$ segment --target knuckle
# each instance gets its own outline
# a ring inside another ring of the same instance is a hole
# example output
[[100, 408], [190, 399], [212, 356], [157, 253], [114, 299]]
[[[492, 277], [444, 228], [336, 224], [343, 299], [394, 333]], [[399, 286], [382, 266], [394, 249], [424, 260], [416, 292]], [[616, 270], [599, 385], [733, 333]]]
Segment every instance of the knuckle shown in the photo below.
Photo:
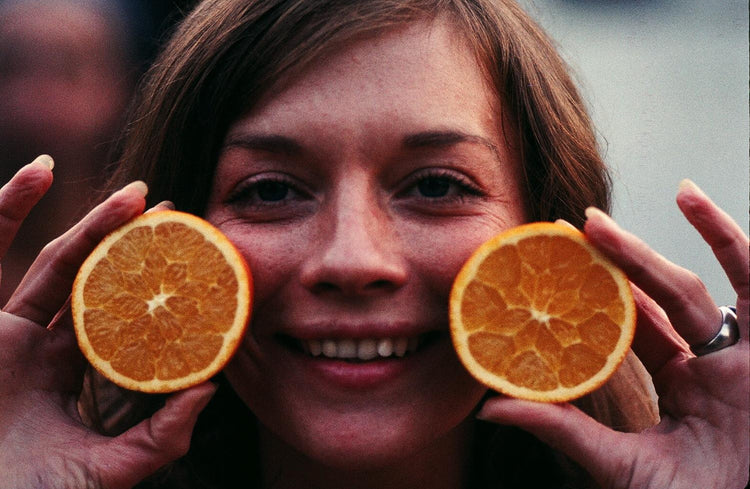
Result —
[[704, 295], [707, 293], [707, 289], [701, 278], [693, 271], [685, 270], [684, 276], [680, 287], [683, 291], [683, 295], [687, 295], [690, 299], [700, 295]]
[[673, 280], [665, 281], [660, 295], [654, 298], [660, 303], [672, 309], [677, 308], [684, 309], [689, 307], [693, 304], [703, 302], [703, 299], [710, 294], [705, 285], [699, 276], [695, 273], [685, 269], [681, 269], [679, 274], [677, 274]]

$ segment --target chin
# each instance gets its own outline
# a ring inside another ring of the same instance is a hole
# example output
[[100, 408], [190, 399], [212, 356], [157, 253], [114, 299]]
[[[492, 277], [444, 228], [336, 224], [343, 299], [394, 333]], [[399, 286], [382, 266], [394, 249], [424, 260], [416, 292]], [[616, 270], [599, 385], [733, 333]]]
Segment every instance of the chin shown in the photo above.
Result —
[[225, 373], [235, 391], [255, 415], [260, 425], [262, 454], [269, 460], [289, 461], [309, 467], [338, 472], [370, 472], [423, 460], [422, 456], [458, 442], [467, 431], [460, 428], [472, 426], [471, 415], [487, 391], [461, 367], [448, 341], [435, 340], [420, 351], [402, 358], [363, 363], [351, 363], [310, 357], [297, 351], [284, 352], [285, 345], [272, 352], [263, 369], [253, 368], [259, 355], [239, 354]]
[[[478, 401], [467, 399], [465, 404], [454, 407], [451, 415], [446, 415], [445, 411], [415, 407], [403, 412], [333, 413], [320, 414], [310, 413], [319, 423], [309, 418], [299, 419], [290, 423], [275, 423], [269, 428], [263, 429], [262, 440], [284, 453], [293, 453], [298, 463], [322, 470], [344, 474], [369, 473], [374, 474], [380, 471], [391, 471], [400, 467], [407, 471], [422, 460], [432, 459], [430, 454], [466, 441], [466, 437], [472, 424], [470, 415]], [[299, 432], [294, 426], [303, 427]]]

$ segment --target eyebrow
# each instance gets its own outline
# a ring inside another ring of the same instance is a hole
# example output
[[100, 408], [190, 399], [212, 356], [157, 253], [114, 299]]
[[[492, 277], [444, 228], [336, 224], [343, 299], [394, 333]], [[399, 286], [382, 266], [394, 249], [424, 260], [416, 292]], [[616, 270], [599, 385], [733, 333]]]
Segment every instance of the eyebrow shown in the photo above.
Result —
[[497, 160], [501, 160], [499, 151], [496, 145], [488, 139], [482, 136], [474, 135], [452, 130], [438, 130], [434, 131], [427, 131], [411, 134], [404, 137], [402, 141], [403, 146], [408, 149], [435, 148], [451, 147], [461, 143], [469, 143], [483, 146], [489, 149], [493, 154]]
[[[454, 146], [462, 143], [466, 143], [484, 146], [490, 150], [497, 160], [501, 160], [497, 146], [490, 140], [481, 136], [469, 134], [454, 130], [435, 130], [419, 132], [407, 135], [402, 140], [402, 146], [407, 149], [438, 148], [445, 148]], [[298, 155], [304, 152], [303, 146], [293, 138], [276, 134], [241, 133], [229, 136], [223, 145], [223, 151], [235, 147], [288, 155]]]
[[251, 150], [266, 151], [272, 153], [276, 153], [290, 155], [296, 155], [302, 153], [303, 149], [300, 143], [291, 138], [285, 136], [273, 134], [258, 134], [244, 133], [240, 134], [230, 135], [224, 143], [222, 149], [225, 150], [237, 147]]

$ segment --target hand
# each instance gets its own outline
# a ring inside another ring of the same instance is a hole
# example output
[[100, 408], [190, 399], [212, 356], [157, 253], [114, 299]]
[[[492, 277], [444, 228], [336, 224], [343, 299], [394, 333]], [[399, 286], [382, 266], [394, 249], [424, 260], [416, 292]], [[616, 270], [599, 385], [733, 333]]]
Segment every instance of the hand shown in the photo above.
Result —
[[585, 231], [589, 240], [623, 269], [632, 281], [638, 309], [638, 323], [633, 348], [652, 376], [659, 399], [661, 421], [655, 426], [637, 434], [616, 432], [604, 426], [569, 404], [541, 404], [500, 397], [487, 400], [479, 415], [483, 419], [519, 426], [566, 454], [589, 472], [602, 488], [675, 489], [683, 488], [742, 489], [747, 484], [750, 455], [750, 394], [748, 384], [750, 376], [750, 349], [748, 345], [749, 265], [749, 242], [740, 227], [693, 184], [686, 181], [681, 186], [676, 200], [683, 213], [710, 246], [738, 295], [736, 304], [740, 329], [740, 343], [697, 358], [687, 346], [703, 344], [718, 332], [721, 314], [704, 286], [694, 274], [667, 261], [634, 236], [622, 230], [601, 211], [589, 210]]
[[[139, 181], [116, 192], [67, 232], [44, 248], [11, 298], [0, 314], [0, 488], [129, 488], [163, 465], [185, 453], [189, 445], [192, 429], [199, 413], [216, 388], [209, 383], [172, 395], [161, 410], [121, 435], [113, 438], [102, 436], [88, 429], [81, 421], [77, 408], [86, 363], [78, 349], [67, 303], [75, 275], [83, 260], [106, 234], [143, 211], [145, 204], [145, 185]], [[0, 256], [4, 255], [24, 218], [52, 183], [52, 159], [41, 157], [20, 170], [0, 191]]]

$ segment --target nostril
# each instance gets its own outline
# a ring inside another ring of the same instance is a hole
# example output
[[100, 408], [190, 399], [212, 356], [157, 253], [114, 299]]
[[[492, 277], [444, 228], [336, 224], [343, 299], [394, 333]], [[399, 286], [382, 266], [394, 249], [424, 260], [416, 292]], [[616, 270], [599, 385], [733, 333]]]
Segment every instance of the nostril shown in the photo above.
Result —
[[338, 233], [323, 243], [308, 256], [303, 258], [303, 263], [300, 272], [300, 280], [307, 289], [319, 293], [342, 293], [346, 295], [385, 293], [395, 290], [407, 281], [407, 262], [400, 250], [394, 250], [394, 241], [385, 236], [376, 241], [372, 236], [373, 225], [361, 230], [362, 224], [357, 227]]
[[394, 283], [386, 279], [379, 279], [365, 284], [361, 288], [355, 283], [348, 283], [344, 282], [339, 284], [331, 282], [322, 281], [315, 284], [313, 288], [316, 293], [326, 293], [338, 291], [341, 292], [360, 293], [375, 292], [381, 290], [388, 290], [395, 287]]
[[376, 280], [370, 283], [365, 287], [368, 289], [382, 289], [391, 287], [393, 285], [392, 282], [382, 279], [380, 280]]
[[335, 284], [328, 282], [319, 282], [314, 285], [314, 290], [319, 293], [331, 292], [332, 291], [338, 290], [338, 288]]

